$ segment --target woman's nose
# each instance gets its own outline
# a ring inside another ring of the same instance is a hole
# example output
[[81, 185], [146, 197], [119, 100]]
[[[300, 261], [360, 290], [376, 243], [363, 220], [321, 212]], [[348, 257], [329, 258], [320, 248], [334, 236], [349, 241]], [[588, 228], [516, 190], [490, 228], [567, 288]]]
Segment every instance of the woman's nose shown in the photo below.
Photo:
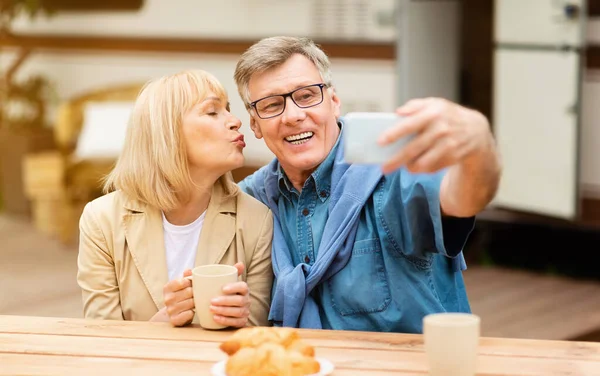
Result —
[[230, 130], [238, 130], [241, 126], [242, 125], [240, 120], [236, 117], [232, 115], [230, 119], [229, 118], [228, 126]]

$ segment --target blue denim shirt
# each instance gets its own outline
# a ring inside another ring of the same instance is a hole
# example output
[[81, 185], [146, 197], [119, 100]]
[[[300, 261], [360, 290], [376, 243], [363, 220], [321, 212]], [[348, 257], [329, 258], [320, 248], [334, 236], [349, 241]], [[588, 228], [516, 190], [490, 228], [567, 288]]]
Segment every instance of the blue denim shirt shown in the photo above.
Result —
[[[439, 197], [440, 184], [445, 171], [433, 174], [411, 174], [407, 170], [401, 169], [382, 178], [362, 211], [350, 261], [343, 269], [312, 292], [319, 306], [323, 329], [333, 329], [422, 333], [422, 316], [436, 312], [470, 312], [461, 271], [467, 268], [461, 251], [473, 227], [474, 218], [461, 219], [441, 216]], [[280, 195], [279, 211], [284, 238], [291, 252], [294, 265], [301, 263], [312, 264], [318, 251], [314, 246], [320, 244], [327, 218], [332, 168], [341, 136], [327, 158], [306, 181], [301, 192], [296, 191], [279, 165], [278, 174]], [[240, 182], [240, 187], [251, 196], [263, 183], [255, 174]]]

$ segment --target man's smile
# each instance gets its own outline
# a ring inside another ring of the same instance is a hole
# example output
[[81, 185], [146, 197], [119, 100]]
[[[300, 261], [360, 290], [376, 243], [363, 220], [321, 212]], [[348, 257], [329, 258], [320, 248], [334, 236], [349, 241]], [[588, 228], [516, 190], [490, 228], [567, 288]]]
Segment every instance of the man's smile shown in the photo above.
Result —
[[285, 140], [295, 145], [300, 145], [307, 142], [313, 137], [314, 133], [309, 131], [307, 132], [303, 132], [298, 134], [285, 137]]

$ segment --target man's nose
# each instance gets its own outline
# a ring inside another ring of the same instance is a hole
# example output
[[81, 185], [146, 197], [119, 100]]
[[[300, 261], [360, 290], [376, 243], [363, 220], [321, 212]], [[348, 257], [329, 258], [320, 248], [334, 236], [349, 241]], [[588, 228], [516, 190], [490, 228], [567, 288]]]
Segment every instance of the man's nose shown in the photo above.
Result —
[[287, 123], [294, 123], [300, 121], [304, 119], [306, 115], [304, 111], [295, 104], [291, 97], [285, 99], [287, 100], [286, 104], [285, 109], [282, 115], [282, 122]]

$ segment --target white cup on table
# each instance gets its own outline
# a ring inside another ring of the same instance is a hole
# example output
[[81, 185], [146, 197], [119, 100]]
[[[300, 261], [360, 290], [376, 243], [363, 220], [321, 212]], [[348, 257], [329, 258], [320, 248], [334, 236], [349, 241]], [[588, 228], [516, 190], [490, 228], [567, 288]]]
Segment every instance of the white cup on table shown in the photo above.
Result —
[[225, 285], [237, 282], [238, 278], [238, 270], [234, 266], [214, 264], [195, 267], [192, 271], [192, 276], [187, 278], [192, 279], [193, 296], [195, 307], [195, 315], [194, 322], [198, 322], [203, 329], [222, 329], [227, 327], [216, 322], [213, 319], [214, 314], [210, 312], [210, 301], [214, 298], [224, 295], [222, 290]]
[[425, 316], [423, 320], [423, 332], [426, 355], [429, 367], [429, 376], [472, 376], [476, 375], [478, 349], [480, 334], [480, 318], [476, 315], [465, 313], [440, 313]]

